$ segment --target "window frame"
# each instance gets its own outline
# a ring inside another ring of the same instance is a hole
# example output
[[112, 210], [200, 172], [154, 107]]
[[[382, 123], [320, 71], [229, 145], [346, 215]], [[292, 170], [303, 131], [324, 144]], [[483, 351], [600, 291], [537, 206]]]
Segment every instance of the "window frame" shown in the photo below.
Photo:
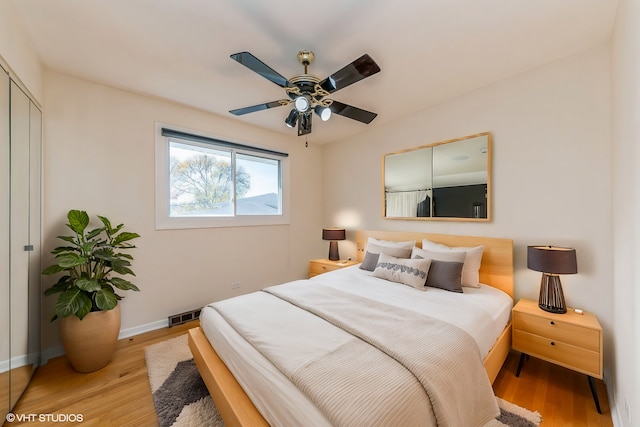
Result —
[[[201, 228], [282, 225], [289, 224], [289, 158], [287, 153], [257, 146], [230, 141], [225, 139], [167, 125], [156, 123], [155, 178], [155, 226], [157, 230]], [[170, 154], [170, 140], [194, 146], [208, 146], [226, 151], [232, 151], [238, 154], [277, 160], [280, 162], [281, 213], [266, 215], [236, 215], [235, 193], [233, 199], [233, 216], [194, 216], [174, 217], [170, 216], [170, 175], [169, 170]]]

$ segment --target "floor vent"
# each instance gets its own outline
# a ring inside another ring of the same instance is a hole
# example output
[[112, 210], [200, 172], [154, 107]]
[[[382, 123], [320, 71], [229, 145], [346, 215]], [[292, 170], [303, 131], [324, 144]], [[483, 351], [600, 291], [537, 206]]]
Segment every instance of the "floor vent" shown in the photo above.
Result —
[[169, 327], [175, 326], [191, 321], [199, 319], [202, 308], [197, 309], [186, 312], [174, 315], [169, 316], [168, 319], [169, 323]]

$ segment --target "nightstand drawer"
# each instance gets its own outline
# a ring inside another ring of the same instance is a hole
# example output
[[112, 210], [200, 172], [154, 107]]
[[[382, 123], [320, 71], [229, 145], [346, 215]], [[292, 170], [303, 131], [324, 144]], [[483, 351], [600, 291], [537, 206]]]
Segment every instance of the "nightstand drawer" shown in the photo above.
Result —
[[323, 264], [312, 262], [310, 265], [309, 275], [310, 277], [331, 271], [337, 270], [343, 267], [337, 266], [333, 265]]
[[316, 259], [310, 261], [309, 270], [309, 278], [328, 272], [337, 270], [357, 264], [357, 262], [349, 260], [333, 261], [326, 259]]
[[513, 334], [513, 348], [524, 353], [547, 360], [560, 365], [599, 378], [603, 377], [600, 371], [600, 355], [597, 349], [594, 351], [581, 347], [569, 344], [565, 342], [514, 329]]
[[541, 317], [529, 314], [518, 312], [514, 312], [513, 321], [513, 326], [514, 330], [525, 330], [530, 333], [542, 337], [547, 338], [551, 341], [558, 341], [598, 353], [600, 349], [600, 331], [556, 320], [551, 320]]

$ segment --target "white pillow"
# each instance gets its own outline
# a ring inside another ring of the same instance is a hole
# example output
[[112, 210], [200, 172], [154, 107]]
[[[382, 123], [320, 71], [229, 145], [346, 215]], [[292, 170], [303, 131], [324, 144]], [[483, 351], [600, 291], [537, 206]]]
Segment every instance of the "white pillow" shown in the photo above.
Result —
[[415, 245], [415, 241], [407, 241], [401, 242], [380, 240], [369, 237], [367, 243], [365, 256], [359, 268], [373, 272], [378, 262], [379, 254], [384, 253], [399, 258], [410, 258], [412, 249]]
[[381, 253], [373, 274], [376, 277], [410, 286], [423, 291], [426, 290], [425, 285], [431, 261], [430, 259], [404, 259], [398, 258], [382, 253]]
[[446, 245], [433, 242], [423, 238], [422, 243], [422, 248], [426, 250], [442, 252], [466, 252], [462, 274], [462, 286], [480, 288], [479, 277], [479, 271], [483, 254], [484, 246], [468, 247], [450, 247]]

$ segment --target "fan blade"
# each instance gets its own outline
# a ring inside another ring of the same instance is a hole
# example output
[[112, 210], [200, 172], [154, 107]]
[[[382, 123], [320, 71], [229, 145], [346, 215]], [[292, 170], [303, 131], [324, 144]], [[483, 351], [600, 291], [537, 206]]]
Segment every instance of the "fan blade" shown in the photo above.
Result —
[[281, 87], [288, 87], [289, 83], [287, 79], [265, 64], [249, 52], [242, 52], [230, 55], [231, 58], [267, 79]]
[[242, 115], [271, 108], [287, 105], [291, 101], [287, 100], [279, 100], [247, 107], [231, 110], [229, 112], [235, 115]]
[[355, 120], [359, 121], [363, 123], [368, 124], [374, 119], [376, 118], [377, 114], [355, 107], [337, 101], [333, 101], [329, 108], [330, 108], [333, 113]]
[[379, 72], [380, 68], [377, 64], [368, 54], [364, 54], [359, 58], [328, 77], [319, 84], [325, 90], [331, 93], [344, 88], [363, 79]]

